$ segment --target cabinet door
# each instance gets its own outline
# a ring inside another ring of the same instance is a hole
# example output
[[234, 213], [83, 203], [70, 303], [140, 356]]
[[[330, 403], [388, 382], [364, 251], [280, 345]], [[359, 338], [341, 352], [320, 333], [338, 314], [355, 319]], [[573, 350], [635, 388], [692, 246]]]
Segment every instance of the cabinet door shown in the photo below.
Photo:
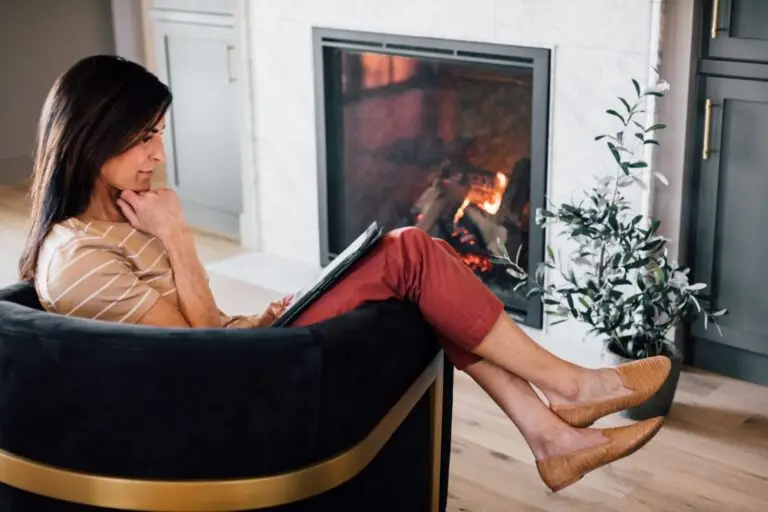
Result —
[[237, 53], [235, 29], [227, 27], [161, 20], [156, 23], [158, 46], [158, 74], [170, 87], [174, 97], [167, 121], [166, 142], [169, 184], [179, 195], [191, 224], [199, 228], [239, 239], [239, 219], [242, 208], [241, 188], [240, 125], [241, 110], [236, 72]]
[[[696, 281], [708, 284], [708, 305], [716, 309], [729, 308], [729, 315], [721, 319], [722, 337], [713, 326], [704, 331], [701, 321], [696, 323], [693, 329], [695, 354], [693, 363], [719, 371], [741, 378], [755, 380], [740, 360], [749, 361], [751, 365], [762, 359], [768, 371], [768, 301], [764, 298], [768, 287], [768, 239], [764, 231], [768, 225], [768, 145], [765, 140], [768, 129], [768, 82], [706, 77], [704, 84], [703, 121], [700, 125], [703, 140], [694, 193], [698, 204], [694, 212], [695, 242], [692, 258], [693, 276]], [[727, 368], [716, 367], [726, 363]], [[728, 357], [735, 358], [729, 364]]]
[[709, 22], [705, 27], [708, 33], [708, 57], [764, 62], [768, 62], [768, 0], [707, 0], [710, 5], [710, 15]]

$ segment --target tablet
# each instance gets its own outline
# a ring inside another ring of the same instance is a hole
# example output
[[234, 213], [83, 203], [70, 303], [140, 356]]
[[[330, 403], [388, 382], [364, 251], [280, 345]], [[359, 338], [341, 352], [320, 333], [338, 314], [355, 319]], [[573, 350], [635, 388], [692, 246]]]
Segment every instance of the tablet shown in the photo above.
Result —
[[293, 302], [272, 325], [272, 327], [288, 326], [291, 322], [328, 289], [334, 285], [338, 280], [351, 266], [362, 258], [381, 238], [384, 232], [383, 227], [377, 222], [373, 222], [360, 236], [349, 245], [321, 271], [316, 280], [295, 294]]

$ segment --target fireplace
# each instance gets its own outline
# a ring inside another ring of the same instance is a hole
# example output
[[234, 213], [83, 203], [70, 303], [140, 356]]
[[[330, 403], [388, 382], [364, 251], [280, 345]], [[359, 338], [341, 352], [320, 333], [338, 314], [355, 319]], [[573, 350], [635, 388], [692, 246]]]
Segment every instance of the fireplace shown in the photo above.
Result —
[[450, 243], [468, 267], [500, 297], [511, 314], [526, 325], [541, 327], [542, 309], [539, 301], [525, 299], [526, 288], [514, 291], [519, 281], [503, 266], [493, 262], [504, 250], [532, 274], [544, 256], [543, 235], [533, 220], [536, 209], [544, 205], [548, 140], [549, 50], [318, 29], [314, 29], [321, 230], [321, 257], [326, 264], [376, 219], [389, 229], [414, 225]]

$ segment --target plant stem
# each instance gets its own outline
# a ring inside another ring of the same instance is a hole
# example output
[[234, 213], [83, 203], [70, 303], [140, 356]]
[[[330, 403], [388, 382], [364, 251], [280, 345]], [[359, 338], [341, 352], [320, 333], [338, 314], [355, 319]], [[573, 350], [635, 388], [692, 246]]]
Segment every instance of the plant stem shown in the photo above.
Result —
[[[598, 287], [602, 289], [603, 283], [603, 277], [605, 265], [604, 261], [607, 243], [605, 239], [603, 239], [601, 249], [599, 264], [598, 277]], [[615, 181], [614, 188], [611, 200], [608, 204], [607, 208], [613, 208], [618, 194], [619, 171], [617, 171], [617, 175]]]

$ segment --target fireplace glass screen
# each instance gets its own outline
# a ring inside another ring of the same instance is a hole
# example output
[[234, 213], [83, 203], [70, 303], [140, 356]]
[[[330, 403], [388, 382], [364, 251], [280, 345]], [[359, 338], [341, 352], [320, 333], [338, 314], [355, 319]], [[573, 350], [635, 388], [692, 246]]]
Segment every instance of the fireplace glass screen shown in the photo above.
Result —
[[531, 59], [494, 60], [477, 54], [456, 58], [456, 53], [445, 55], [338, 44], [322, 48], [323, 139], [325, 195], [321, 200], [325, 210], [325, 257], [332, 258], [376, 219], [390, 229], [414, 225], [449, 243], [466, 265], [503, 300], [507, 308], [529, 318], [531, 303], [525, 299], [525, 290], [514, 292], [518, 279], [495, 261], [505, 251], [525, 269], [532, 269], [541, 258], [541, 236], [531, 218], [543, 199], [543, 168], [543, 151], [534, 156], [535, 118], [546, 111], [536, 107], [537, 95], [535, 69]]

